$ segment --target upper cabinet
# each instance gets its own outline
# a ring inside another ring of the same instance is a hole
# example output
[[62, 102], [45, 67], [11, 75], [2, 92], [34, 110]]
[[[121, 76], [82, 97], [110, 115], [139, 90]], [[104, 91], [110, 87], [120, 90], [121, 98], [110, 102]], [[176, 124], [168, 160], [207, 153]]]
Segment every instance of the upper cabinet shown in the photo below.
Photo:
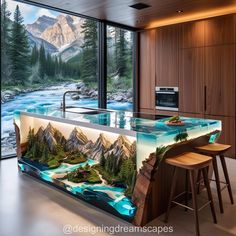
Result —
[[180, 27], [181, 27], [180, 40], [180, 47], [183, 48], [187, 48], [200, 47], [204, 46], [204, 29], [205, 21], [193, 21], [195, 22], [190, 22], [182, 24]]
[[225, 44], [230, 44], [235, 43], [235, 14], [233, 15], [228, 15], [219, 17], [211, 18], [207, 20], [205, 20], [205, 46], [209, 46]]
[[212, 115], [235, 116], [235, 80], [235, 44], [231, 44], [227, 45], [223, 45], [207, 47], [205, 49], [205, 100], [205, 114]]
[[179, 64], [178, 60], [179, 38], [179, 25], [173, 25], [169, 26], [163, 27], [156, 29], [156, 82], [156, 86], [165, 86], [178, 87], [178, 68]]
[[139, 38], [140, 42], [139, 55], [139, 109], [148, 109], [150, 112], [155, 111], [155, 55], [156, 31], [155, 29], [153, 30], [149, 30], [141, 32], [140, 31]]
[[179, 97], [179, 112], [199, 113], [203, 113], [203, 102], [204, 102], [203, 98], [204, 92], [203, 94], [204, 70], [204, 48], [186, 48], [180, 50], [180, 62]]

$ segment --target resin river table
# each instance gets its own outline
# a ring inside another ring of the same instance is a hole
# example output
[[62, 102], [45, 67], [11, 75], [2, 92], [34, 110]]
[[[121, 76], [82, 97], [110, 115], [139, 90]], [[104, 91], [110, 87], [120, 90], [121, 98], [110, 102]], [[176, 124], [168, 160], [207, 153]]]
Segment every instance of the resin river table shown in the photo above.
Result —
[[[21, 171], [38, 178], [67, 192], [77, 197], [136, 225], [144, 225], [165, 211], [170, 188], [171, 168], [166, 166], [163, 159], [187, 151], [193, 151], [195, 146], [215, 141], [221, 130], [221, 121], [181, 117], [181, 125], [168, 125], [169, 117], [158, 117], [154, 115], [119, 111], [114, 111], [79, 108], [68, 108], [66, 112], [53, 108], [38, 107], [38, 108], [15, 112], [15, 125], [17, 144], [18, 165]], [[178, 190], [182, 190], [184, 181], [180, 176]]]

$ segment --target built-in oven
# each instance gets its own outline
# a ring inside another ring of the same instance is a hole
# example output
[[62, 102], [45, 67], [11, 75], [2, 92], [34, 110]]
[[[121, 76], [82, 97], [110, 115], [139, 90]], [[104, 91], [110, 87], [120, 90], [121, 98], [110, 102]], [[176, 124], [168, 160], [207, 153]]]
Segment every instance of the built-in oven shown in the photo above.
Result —
[[161, 110], [178, 111], [179, 103], [179, 92], [178, 87], [157, 87], [155, 88], [156, 98], [156, 109]]

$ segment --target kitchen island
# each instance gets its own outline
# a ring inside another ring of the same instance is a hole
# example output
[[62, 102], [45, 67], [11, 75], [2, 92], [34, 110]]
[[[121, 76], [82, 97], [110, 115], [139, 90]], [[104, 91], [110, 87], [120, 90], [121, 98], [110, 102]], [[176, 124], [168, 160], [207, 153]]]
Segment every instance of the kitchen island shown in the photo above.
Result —
[[[181, 117], [181, 124], [169, 124], [170, 117], [158, 117], [154, 115], [120, 111], [114, 111], [98, 109], [76, 108], [68, 108], [65, 112], [56, 108], [39, 107], [22, 111], [15, 112], [15, 123], [17, 143], [18, 164], [20, 170], [38, 178], [96, 206], [137, 225], [143, 225], [164, 211], [166, 203], [160, 203], [163, 191], [168, 194], [168, 187], [163, 188], [161, 182], [163, 178], [163, 173], [167, 176], [171, 174], [163, 162], [164, 158], [180, 152], [191, 150], [199, 144], [214, 142], [221, 130], [221, 121]], [[166, 182], [169, 177], [165, 177]]]

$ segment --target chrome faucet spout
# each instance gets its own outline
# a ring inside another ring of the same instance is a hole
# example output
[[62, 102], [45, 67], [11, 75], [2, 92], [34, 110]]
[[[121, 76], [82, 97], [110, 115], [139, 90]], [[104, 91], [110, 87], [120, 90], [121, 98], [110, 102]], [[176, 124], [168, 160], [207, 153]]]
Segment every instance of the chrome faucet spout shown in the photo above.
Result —
[[63, 96], [62, 107], [63, 112], [67, 111], [66, 110], [66, 105], [65, 98], [66, 100], [66, 95], [70, 93], [79, 93], [79, 91], [77, 90], [70, 90], [65, 92], [64, 92]]

